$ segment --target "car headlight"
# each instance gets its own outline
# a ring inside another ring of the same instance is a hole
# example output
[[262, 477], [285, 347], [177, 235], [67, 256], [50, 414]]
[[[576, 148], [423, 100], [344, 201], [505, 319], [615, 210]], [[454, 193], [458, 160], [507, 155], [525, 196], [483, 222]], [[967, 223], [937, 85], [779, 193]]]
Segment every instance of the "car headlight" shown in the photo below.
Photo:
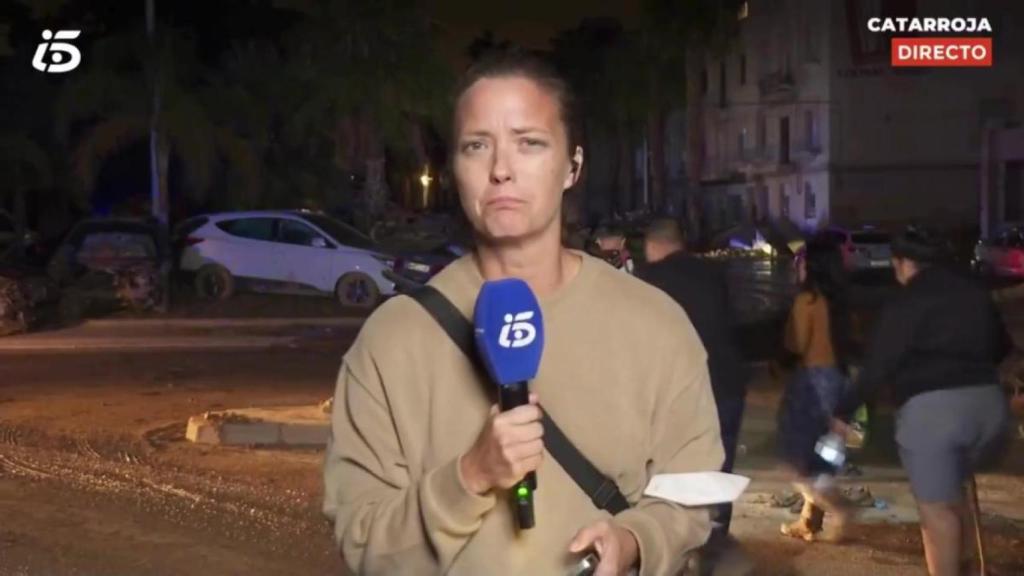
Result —
[[406, 268], [413, 271], [421, 273], [428, 274], [431, 272], [431, 268], [428, 264], [416, 262], [409, 262], [406, 264]]

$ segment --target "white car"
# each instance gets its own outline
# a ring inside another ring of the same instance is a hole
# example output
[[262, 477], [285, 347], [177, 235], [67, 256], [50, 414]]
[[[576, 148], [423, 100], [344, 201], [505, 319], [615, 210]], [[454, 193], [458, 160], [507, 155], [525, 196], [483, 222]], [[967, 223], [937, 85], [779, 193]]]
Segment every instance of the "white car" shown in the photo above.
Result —
[[382, 274], [394, 266], [393, 258], [380, 252], [372, 240], [357, 230], [322, 213], [307, 211], [259, 211], [211, 214], [190, 218], [177, 226], [173, 236], [174, 247], [181, 252], [180, 271], [187, 275], [194, 274], [194, 287], [201, 297], [223, 300], [243, 285], [256, 290], [296, 293], [332, 294], [342, 305], [363, 308], [372, 308], [384, 297], [394, 293], [395, 285]]
[[867, 226], [852, 231], [836, 227], [830, 227], [824, 232], [827, 238], [837, 243], [842, 252], [844, 264], [849, 272], [861, 272], [867, 270], [887, 269], [891, 268], [891, 236], [887, 232]]

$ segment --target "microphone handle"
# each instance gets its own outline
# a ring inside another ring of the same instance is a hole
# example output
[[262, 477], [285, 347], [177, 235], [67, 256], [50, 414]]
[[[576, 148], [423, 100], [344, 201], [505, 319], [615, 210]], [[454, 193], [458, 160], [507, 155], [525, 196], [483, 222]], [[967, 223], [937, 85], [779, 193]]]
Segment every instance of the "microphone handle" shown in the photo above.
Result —
[[[533, 505], [533, 491], [537, 488], [536, 476], [534, 472], [529, 472], [525, 478], [516, 484], [513, 490], [514, 505], [518, 528], [523, 529], [531, 529], [535, 524]], [[529, 394], [528, 383], [524, 381], [505, 386], [499, 386], [499, 407], [503, 412], [529, 403]]]

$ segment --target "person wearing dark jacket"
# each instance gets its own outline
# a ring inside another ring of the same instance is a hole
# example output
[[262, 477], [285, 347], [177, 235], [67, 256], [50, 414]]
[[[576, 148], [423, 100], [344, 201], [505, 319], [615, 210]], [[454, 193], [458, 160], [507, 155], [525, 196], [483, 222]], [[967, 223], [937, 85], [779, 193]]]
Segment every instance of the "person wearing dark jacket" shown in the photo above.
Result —
[[885, 308], [875, 328], [855, 394], [848, 396], [839, 413], [849, 415], [862, 399], [884, 385], [889, 388], [898, 407], [896, 419], [896, 440], [919, 510], [926, 562], [931, 575], [959, 574], [962, 536], [968, 530], [970, 517], [965, 502], [964, 483], [971, 479], [976, 468], [996, 454], [1009, 428], [1009, 405], [998, 383], [998, 365], [1012, 349], [1012, 341], [987, 290], [942, 265], [945, 249], [936, 236], [924, 230], [911, 228], [893, 240], [893, 268], [898, 282], [903, 286], [901, 294]]
[[[713, 392], [718, 411], [722, 441], [726, 456], [722, 471], [732, 472], [744, 408], [748, 370], [739, 350], [735, 334], [727, 281], [722, 267], [712, 262], [689, 255], [686, 251], [682, 230], [674, 220], [658, 220], [651, 224], [646, 232], [644, 246], [646, 265], [640, 270], [640, 277], [666, 293], [682, 307], [689, 317], [708, 354], [708, 364]], [[712, 541], [724, 538], [728, 533], [732, 512], [732, 504], [717, 506], [713, 520]]]

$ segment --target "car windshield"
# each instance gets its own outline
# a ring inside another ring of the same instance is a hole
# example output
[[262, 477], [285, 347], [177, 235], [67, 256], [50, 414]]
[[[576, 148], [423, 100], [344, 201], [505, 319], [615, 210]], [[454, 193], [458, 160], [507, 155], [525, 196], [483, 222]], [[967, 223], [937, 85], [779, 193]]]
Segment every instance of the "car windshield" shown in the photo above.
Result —
[[378, 246], [372, 239], [354, 228], [330, 217], [317, 214], [302, 214], [302, 217], [315, 225], [330, 236], [339, 243], [346, 246], [370, 250], [377, 250]]
[[155, 258], [157, 252], [155, 242], [151, 236], [139, 233], [113, 232], [95, 232], [84, 237], [78, 256], [79, 259], [150, 259]]
[[861, 232], [852, 234], [852, 242], [859, 244], [888, 244], [892, 241], [890, 237], [887, 233], [874, 232]]
[[[119, 243], [114, 239], [121, 238], [120, 244], [135, 244], [133, 249], [137, 254], [143, 244], [150, 257], [164, 258], [167, 253], [167, 247], [161, 240], [157, 230], [152, 226], [142, 222], [120, 221], [95, 221], [81, 224], [72, 230], [65, 242], [75, 247], [76, 250], [91, 250], [85, 244], [102, 243], [106, 244]], [[120, 250], [124, 251], [128, 247], [122, 246]]]

